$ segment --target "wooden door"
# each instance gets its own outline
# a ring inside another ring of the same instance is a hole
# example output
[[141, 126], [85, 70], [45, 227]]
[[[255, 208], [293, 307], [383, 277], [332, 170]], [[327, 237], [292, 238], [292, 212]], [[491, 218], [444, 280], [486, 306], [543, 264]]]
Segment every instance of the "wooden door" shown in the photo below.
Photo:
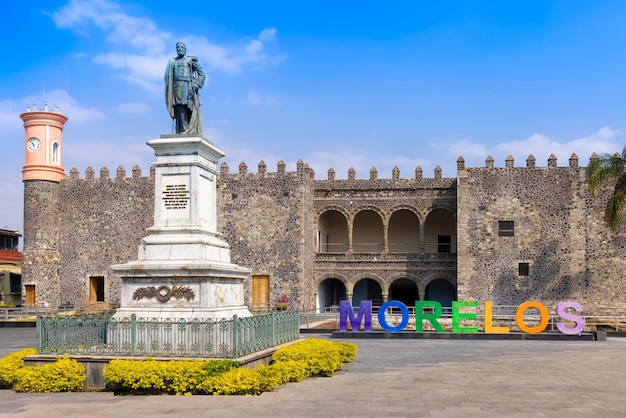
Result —
[[95, 277], [90, 277], [89, 288], [89, 301], [95, 302], [96, 301], [104, 301], [104, 277], [99, 276]]
[[27, 307], [28, 306], [35, 306], [36, 301], [35, 296], [35, 285], [25, 285], [26, 298], [25, 302]]
[[253, 310], [266, 310], [270, 308], [269, 299], [269, 275], [257, 275], [252, 277], [252, 301], [251, 305]]

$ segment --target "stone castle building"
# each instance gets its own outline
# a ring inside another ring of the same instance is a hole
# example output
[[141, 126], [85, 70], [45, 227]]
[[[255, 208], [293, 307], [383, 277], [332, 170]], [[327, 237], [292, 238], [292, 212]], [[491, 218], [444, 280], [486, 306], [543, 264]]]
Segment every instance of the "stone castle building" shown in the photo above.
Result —
[[[361, 180], [351, 168], [346, 179], [337, 179], [332, 168], [322, 180], [301, 160], [294, 171], [288, 171], [281, 161], [273, 172], [261, 161], [252, 173], [244, 162], [233, 173], [225, 163], [220, 166], [217, 187], [218, 228], [231, 247], [232, 262], [252, 269], [251, 277], [245, 282], [246, 302], [252, 309], [279, 306], [308, 310], [336, 307], [341, 299], [349, 299], [356, 305], [365, 298], [379, 305], [387, 300], [399, 300], [410, 306], [417, 300], [436, 300], [449, 307], [453, 300], [493, 301], [495, 305], [515, 306], [527, 300], [538, 300], [549, 306], [565, 300], [580, 302], [589, 313], [602, 307], [626, 307], [626, 280], [621, 273], [626, 266], [626, 230], [611, 233], [603, 224], [603, 211], [609, 190], [594, 199], [588, 193], [584, 169], [574, 154], [564, 167], [552, 155], [545, 166], [538, 166], [531, 155], [521, 167], [510, 157], [498, 168], [490, 156], [483, 167], [467, 167], [459, 156], [456, 177], [444, 178], [438, 166], [431, 177], [424, 177], [420, 167], [407, 179], [395, 168], [389, 178], [379, 178], [375, 167]], [[26, 129], [24, 179], [24, 239], [22, 287], [34, 293], [22, 299], [39, 306], [74, 306], [89, 300], [120, 304], [121, 281], [109, 267], [135, 259], [141, 238], [153, 223], [154, 197], [154, 172], [144, 175], [137, 166], [129, 174], [120, 166], [113, 175], [104, 167], [97, 174], [89, 167], [82, 178], [74, 167], [66, 177], [61, 160], [63, 114], [32, 110], [21, 115]]]

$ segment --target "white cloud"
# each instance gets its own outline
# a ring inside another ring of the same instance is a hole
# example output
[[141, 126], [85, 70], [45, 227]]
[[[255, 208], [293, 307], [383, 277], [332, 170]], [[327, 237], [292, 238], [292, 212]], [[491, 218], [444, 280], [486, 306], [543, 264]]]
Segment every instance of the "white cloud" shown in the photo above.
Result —
[[135, 102], [127, 102], [125, 103], [121, 103], [116, 106], [115, 110], [119, 112], [125, 113], [138, 114], [145, 114], [149, 112], [151, 108], [147, 104], [143, 103]]
[[[494, 158], [496, 166], [504, 166], [506, 157], [510, 155], [514, 158], [516, 166], [523, 166], [529, 155], [533, 155], [536, 159], [537, 166], [546, 166], [548, 157], [553, 153], [557, 158], [557, 164], [561, 166], [567, 165], [571, 154], [577, 154], [581, 166], [586, 165], [589, 157], [594, 153], [608, 153], [621, 152], [622, 148], [619, 144], [623, 141], [623, 133], [619, 130], [604, 126], [594, 133], [583, 137], [562, 142], [557, 141], [547, 135], [536, 133], [523, 140], [514, 140], [499, 143], [492, 147], [488, 147], [482, 143], [476, 142], [466, 139], [461, 140], [442, 138], [434, 138], [429, 141], [429, 148], [434, 158], [445, 160], [441, 162], [432, 160], [444, 168], [444, 175], [455, 168], [456, 159], [460, 156], [464, 157], [466, 167], [483, 167], [486, 159], [490, 155]], [[448, 174], [454, 175], [454, 171]]]
[[[86, 108], [82, 106], [64, 90], [53, 90], [46, 93], [46, 101], [51, 112], [58, 105], [61, 112], [72, 119], [72, 122], [88, 122], [105, 118], [106, 116], [104, 112], [96, 108]], [[0, 133], [20, 132], [22, 125], [19, 115], [27, 110], [27, 106], [33, 106], [35, 103], [38, 110], [43, 109], [44, 104], [41, 100], [41, 97], [32, 95], [17, 99], [7, 99], [0, 101]]]
[[[174, 55], [174, 43], [172, 34], [159, 28], [148, 17], [138, 17], [125, 13], [121, 5], [109, 0], [72, 0], [65, 6], [60, 8], [50, 16], [59, 28], [71, 29], [88, 36], [94, 26], [104, 33], [108, 42], [117, 49], [111, 52], [99, 54], [94, 58], [95, 62], [106, 65], [122, 72], [122, 77], [130, 83], [148, 91], [157, 92], [162, 89], [164, 71], [168, 58]], [[210, 41], [205, 36], [191, 36], [182, 34], [175, 39], [185, 42], [190, 55], [197, 56], [206, 72], [217, 71], [229, 74], [238, 74], [248, 67], [261, 68], [281, 62], [283, 57], [267, 55], [264, 45], [275, 40], [276, 28], [266, 28], [254, 39], [245, 40], [228, 46], [222, 46]]]
[[60, 8], [51, 15], [57, 27], [88, 31], [88, 25], [93, 24], [107, 34], [107, 39], [111, 42], [125, 46], [129, 45], [137, 49], [142, 50], [149, 54], [159, 53], [165, 51], [167, 39], [171, 36], [166, 32], [160, 31], [150, 19], [143, 17], [134, 17], [123, 12], [119, 4], [106, 0], [72, 0], [67, 5]]
[[[219, 148], [227, 155], [224, 159], [220, 160], [219, 165], [221, 165], [224, 161], [229, 167], [229, 171], [231, 174], [235, 174], [239, 172], [239, 166], [241, 162], [245, 163], [248, 168], [248, 172], [253, 173], [258, 172], [258, 163], [262, 161], [266, 164], [268, 172], [277, 172], [277, 163], [284, 158], [262, 151], [254, 150], [247, 148], [239, 148], [232, 145], [234, 144], [225, 144], [223, 148]], [[285, 163], [287, 171], [294, 171], [296, 168], [295, 162], [290, 164]]]
[[[154, 153], [152, 149], [146, 145], [146, 140], [138, 138], [125, 138], [125, 141], [103, 140], [95, 141], [87, 139], [75, 139], [72, 147], [64, 146], [64, 152], [63, 163], [67, 176], [71, 168], [77, 168], [80, 172], [80, 177], [84, 178], [85, 161], [96, 171], [96, 177], [99, 177], [99, 172], [102, 167], [107, 167], [110, 172], [110, 176], [114, 178], [116, 169], [121, 165], [126, 171], [126, 176], [131, 176], [132, 168], [136, 165], [142, 168], [142, 175], [146, 177], [149, 173], [148, 171], [154, 160]], [[89, 145], [87, 146], [80, 146], [79, 141]]]
[[182, 39], [185, 43], [190, 54], [198, 56], [203, 67], [207, 71], [220, 71], [227, 74], [236, 74], [241, 73], [246, 67], [258, 68], [262, 68], [272, 64], [277, 64], [284, 58], [270, 55], [264, 52], [265, 46], [265, 42], [260, 39], [254, 39], [227, 47], [221, 46], [211, 42], [206, 37], [189, 36]]
[[564, 142], [558, 142], [547, 136], [535, 133], [525, 140], [518, 140], [500, 143], [495, 148], [503, 158], [510, 154], [516, 159], [526, 159], [531, 153], [537, 160], [537, 165], [545, 165], [549, 156], [553, 154], [561, 161], [567, 161], [572, 154], [576, 154], [580, 160], [579, 165], [586, 165], [586, 161], [594, 152], [599, 153], [611, 153], [621, 151], [621, 147], [616, 140], [620, 137], [622, 131], [612, 129], [608, 126], [604, 126], [594, 133], [584, 137]]
[[250, 92], [246, 98], [245, 103], [251, 106], [272, 105], [277, 102], [276, 98], [267, 95], [263, 95], [257, 92]]
[[457, 157], [461, 156], [465, 159], [470, 158], [485, 158], [489, 153], [487, 148], [483, 144], [477, 143], [473, 143], [466, 139], [464, 139], [453, 143], [449, 145], [448, 150], [452, 155]]
[[323, 179], [327, 178], [327, 173], [330, 168], [334, 170], [337, 179], [347, 179], [349, 168], [354, 168], [356, 172], [356, 178], [369, 178], [370, 169], [374, 166], [377, 168], [380, 178], [391, 178], [391, 168], [388, 169], [389, 175], [383, 175], [381, 170], [387, 171], [385, 167], [390, 165], [383, 162], [380, 156], [369, 155], [362, 150], [350, 149], [351, 150], [323, 151], [319, 151], [315, 152], [309, 157], [302, 159], [316, 172], [316, 178]]
[[16, 175], [16, 172], [7, 170], [0, 170], [0, 202], [2, 202], [2, 211], [0, 221], [0, 228], [22, 232], [23, 220], [23, 187], [20, 176]]
[[0, 100], [0, 133], [19, 132], [22, 125], [21, 119], [19, 118], [19, 114], [23, 113], [26, 109], [26, 105], [31, 103], [31, 101], [18, 101], [10, 99]]
[[46, 94], [47, 101], [50, 103], [50, 111], [57, 105], [59, 106], [61, 112], [72, 119], [72, 123], [83, 123], [106, 118], [106, 114], [101, 110], [93, 107], [89, 108], [81, 107], [76, 100], [69, 95], [65, 90], [53, 90]]
[[260, 32], [258, 39], [259, 38], [261, 41], [266, 42], [270, 42], [275, 40], [276, 38], [276, 32], [277, 32], [276, 28], [267, 28]]
[[121, 69], [125, 73], [121, 76], [131, 84], [138, 86], [143, 89], [155, 93], [163, 91], [165, 67], [169, 57], [167, 55], [153, 56], [139, 55], [120, 53], [109, 53], [107, 54], [101, 54], [95, 57], [94, 61], [98, 63], [105, 64], [115, 69]]

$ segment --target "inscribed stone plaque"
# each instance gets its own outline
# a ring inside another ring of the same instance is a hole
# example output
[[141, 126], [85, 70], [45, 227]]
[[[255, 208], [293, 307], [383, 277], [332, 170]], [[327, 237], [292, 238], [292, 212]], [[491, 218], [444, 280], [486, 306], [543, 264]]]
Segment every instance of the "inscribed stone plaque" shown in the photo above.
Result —
[[162, 197], [163, 212], [166, 218], [178, 218], [189, 218], [190, 214], [190, 198], [189, 175], [186, 174], [182, 175], [178, 174], [176, 175], [165, 175], [162, 179]]

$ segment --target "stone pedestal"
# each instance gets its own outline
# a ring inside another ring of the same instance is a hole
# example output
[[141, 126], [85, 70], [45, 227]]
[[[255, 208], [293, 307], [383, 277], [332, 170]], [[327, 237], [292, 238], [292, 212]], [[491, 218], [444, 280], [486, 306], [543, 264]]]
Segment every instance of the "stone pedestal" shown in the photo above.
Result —
[[125, 318], [135, 314], [138, 318], [229, 319], [234, 315], [245, 317], [252, 315], [244, 304], [243, 280], [249, 276], [250, 270], [231, 263], [229, 245], [221, 239], [216, 223], [216, 186], [217, 160], [225, 155], [203, 137], [179, 135], [164, 135], [147, 143], [156, 153], [154, 224], [140, 243], [137, 261], [111, 266], [112, 270], [121, 276], [123, 282], [121, 306], [115, 314], [115, 318]]

